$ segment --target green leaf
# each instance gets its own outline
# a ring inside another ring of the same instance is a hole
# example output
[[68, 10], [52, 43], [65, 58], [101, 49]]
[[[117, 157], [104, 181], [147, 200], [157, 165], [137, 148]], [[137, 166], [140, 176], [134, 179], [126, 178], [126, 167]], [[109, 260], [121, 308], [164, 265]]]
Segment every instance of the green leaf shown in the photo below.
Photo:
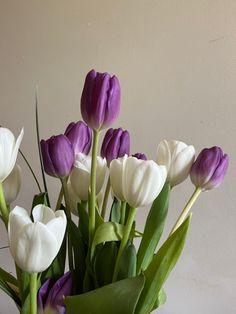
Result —
[[114, 198], [111, 209], [109, 221], [117, 223], [121, 222], [120, 221], [120, 201], [118, 199]]
[[123, 279], [128, 278], [134, 277], [136, 274], [136, 259], [137, 261], [136, 255], [136, 251], [135, 247], [133, 243], [129, 243], [125, 249], [123, 254], [122, 255], [119, 266], [118, 279], [119, 280]]
[[0, 279], [0, 289], [3, 291], [13, 299], [18, 306], [22, 305], [21, 304], [21, 302], [18, 296], [16, 291], [15, 290], [15, 289], [18, 290], [16, 286], [6, 283], [4, 280]]
[[43, 193], [40, 193], [34, 196], [32, 204], [32, 208], [34, 208], [36, 205], [43, 204], [47, 206], [47, 196], [45, 192], [41, 192]]
[[139, 273], [147, 268], [152, 259], [157, 246], [162, 235], [165, 223], [168, 210], [169, 197], [170, 191], [170, 186], [167, 182], [164, 186], [161, 192], [155, 200], [152, 205], [147, 218], [143, 235], [142, 240], [140, 244], [137, 256], [137, 273]]
[[152, 310], [153, 311], [157, 308], [158, 308], [162, 305], [166, 303], [167, 297], [166, 293], [165, 293], [164, 289], [163, 290], [162, 288], [158, 294], [157, 300], [156, 301]]
[[68, 232], [70, 233], [70, 237], [71, 237], [74, 256], [75, 268], [75, 273], [77, 285], [76, 289], [81, 292], [83, 288], [83, 284], [84, 276], [86, 268], [85, 259], [86, 261], [86, 246], [84, 243], [79, 229], [72, 220], [68, 220], [67, 225], [68, 223]]
[[77, 206], [79, 218], [79, 229], [82, 235], [82, 236], [86, 243], [88, 243], [88, 236], [89, 222], [89, 218], [88, 214], [86, 210], [82, 204], [78, 203]]
[[82, 314], [99, 314], [97, 313], [106, 314], [133, 314], [139, 297], [144, 285], [145, 279], [144, 275], [140, 275], [140, 276], [122, 280], [95, 290], [80, 295], [68, 297], [65, 298], [66, 310], [67, 314], [73, 314], [77, 313]]
[[97, 286], [100, 287], [111, 283], [112, 281], [113, 274], [118, 250], [116, 242], [108, 242], [103, 245], [103, 247], [96, 253], [94, 265], [94, 270], [96, 281]]
[[185, 242], [187, 233], [191, 219], [191, 214], [184, 222], [166, 241], [154, 257], [147, 269], [144, 272], [146, 280], [145, 285], [139, 300], [136, 310], [135, 314], [143, 314], [150, 313], [153, 308], [156, 301], [158, 295], [163, 285], [171, 271], [175, 265], [182, 252]]
[[5, 271], [5, 270], [0, 267], [0, 279], [3, 281], [8, 283], [9, 285], [9, 283], [15, 286], [16, 287], [18, 287], [18, 283], [16, 278], [9, 273]]
[[[123, 237], [125, 226], [117, 223], [111, 222], [107, 222], [102, 224], [96, 230], [92, 245], [91, 252], [91, 258], [93, 258], [94, 253], [96, 246], [97, 245], [101, 243], [113, 241], [120, 241]], [[131, 238], [140, 236], [140, 233], [136, 232], [137, 231], [132, 230], [131, 234]]]

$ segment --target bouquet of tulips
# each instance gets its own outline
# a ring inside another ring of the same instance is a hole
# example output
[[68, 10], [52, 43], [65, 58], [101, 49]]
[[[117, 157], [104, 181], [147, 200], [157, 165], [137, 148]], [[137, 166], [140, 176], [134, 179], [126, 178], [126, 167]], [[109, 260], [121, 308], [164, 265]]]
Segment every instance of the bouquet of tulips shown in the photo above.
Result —
[[[25, 314], [61, 313], [76, 314], [148, 314], [166, 302], [166, 296], [163, 286], [182, 252], [191, 218], [191, 208], [201, 192], [215, 188], [221, 184], [228, 167], [228, 156], [218, 147], [203, 149], [195, 160], [195, 148], [177, 140], [164, 140], [158, 145], [156, 161], [150, 160], [142, 153], [131, 154], [129, 132], [120, 128], [107, 130], [99, 151], [99, 138], [104, 130], [110, 127], [117, 118], [120, 110], [120, 86], [117, 77], [104, 73], [98, 73], [93, 70], [87, 74], [81, 98], [81, 113], [84, 121], [70, 123], [63, 134], [53, 136], [46, 140], [39, 140], [39, 128], [37, 127], [39, 154], [41, 163], [43, 182], [43, 189], [35, 177], [40, 193], [34, 196], [31, 210], [18, 206], [12, 208], [11, 204], [16, 198], [19, 191], [21, 171], [19, 166], [16, 162], [18, 151], [25, 157], [19, 149], [23, 134], [23, 129], [16, 141], [10, 129], [0, 127], [0, 202], [1, 218], [7, 230], [9, 239], [9, 248], [15, 263], [16, 272], [14, 276], [0, 267], [0, 288], [13, 299], [20, 313]], [[170, 194], [173, 188], [185, 180], [189, 174], [195, 187], [194, 191], [168, 236], [160, 247], [159, 242], [163, 231], [167, 215]], [[46, 184], [45, 173], [56, 178], [61, 185], [61, 190], [56, 204], [51, 203]], [[145, 207], [148, 211], [144, 230], [137, 230], [135, 222], [136, 214], [140, 207]], [[140, 246], [134, 245], [134, 238], [140, 238]]]

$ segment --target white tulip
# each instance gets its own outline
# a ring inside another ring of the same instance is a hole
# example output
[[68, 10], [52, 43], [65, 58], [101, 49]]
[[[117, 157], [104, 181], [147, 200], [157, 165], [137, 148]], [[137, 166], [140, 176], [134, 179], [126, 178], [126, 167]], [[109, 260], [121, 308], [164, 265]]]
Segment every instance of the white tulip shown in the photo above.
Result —
[[[91, 163], [91, 157], [81, 153], [80, 153], [76, 155], [76, 158], [73, 169], [70, 176], [71, 185], [75, 193], [79, 199], [83, 201], [87, 201], [88, 199], [88, 192], [90, 183]], [[106, 160], [102, 158], [99, 156], [97, 156], [96, 179], [96, 194], [99, 194], [104, 182], [107, 169], [107, 165]]]
[[38, 205], [33, 208], [32, 214], [34, 222], [32, 222], [28, 212], [23, 208], [17, 206], [10, 212], [9, 219], [8, 230], [11, 253], [16, 263], [21, 269], [30, 273], [36, 273], [41, 272], [48, 268], [58, 253], [64, 237], [67, 221], [64, 211], [60, 210], [55, 212], [47, 206], [42, 205]]
[[135, 208], [138, 207], [145, 206], [153, 202], [158, 195], [162, 189], [166, 179], [166, 175], [167, 175], [165, 166], [158, 166], [154, 161], [150, 160], [140, 160], [134, 157], [128, 157], [126, 154], [124, 157], [117, 159], [113, 160], [110, 165], [110, 180], [112, 189], [115, 196], [122, 201], [126, 201], [129, 205]]
[[16, 163], [12, 171], [9, 175], [3, 182], [3, 188], [5, 200], [7, 204], [11, 204], [17, 197], [20, 190], [21, 184], [21, 169], [19, 165], [17, 164]]
[[13, 134], [10, 130], [6, 128], [0, 127], [0, 181], [1, 183], [6, 179], [13, 169], [15, 165], [19, 148], [21, 142], [23, 137], [24, 132], [23, 128], [21, 131], [16, 141], [15, 142], [15, 138]]
[[180, 141], [172, 140], [170, 141], [164, 140], [158, 145], [157, 152], [157, 163], [160, 165], [165, 165], [167, 169], [167, 182], [169, 182], [172, 187], [182, 182], [186, 179], [189, 174], [190, 170], [195, 158], [195, 150], [192, 145], [188, 145]]

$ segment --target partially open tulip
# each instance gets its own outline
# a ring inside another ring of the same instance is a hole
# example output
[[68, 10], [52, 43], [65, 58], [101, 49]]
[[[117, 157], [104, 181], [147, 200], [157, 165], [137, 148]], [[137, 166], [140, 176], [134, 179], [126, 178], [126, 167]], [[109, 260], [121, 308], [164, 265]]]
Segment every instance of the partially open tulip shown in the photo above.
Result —
[[17, 164], [16, 163], [12, 171], [8, 177], [3, 181], [3, 187], [5, 200], [8, 205], [12, 203], [17, 197], [20, 190], [21, 184], [21, 169], [19, 165]]
[[56, 135], [58, 136], [53, 136], [47, 140], [41, 140], [41, 146], [44, 168], [45, 172], [49, 175], [55, 177], [62, 178], [67, 177], [70, 173], [73, 166], [74, 160], [75, 159], [73, 146], [69, 140], [65, 135]]
[[166, 166], [158, 166], [154, 161], [150, 160], [141, 160], [134, 157], [128, 157], [127, 155], [121, 158], [113, 160], [110, 165], [110, 180], [112, 189], [115, 196], [122, 201], [126, 202], [131, 206], [135, 208], [138, 207], [145, 206], [153, 202], [160, 192], [165, 182], [166, 178]]
[[172, 140], [170, 141], [164, 140], [160, 142], [160, 143], [157, 149], [157, 163], [160, 165], [165, 165], [167, 169], [167, 180], [172, 187], [184, 181], [188, 176], [195, 157], [195, 150], [192, 145], [188, 145], [180, 141]]
[[65, 134], [72, 144], [74, 149], [75, 154], [81, 153], [88, 154], [90, 150], [92, 141], [92, 131], [84, 122], [80, 121], [76, 122], [71, 122], [68, 126], [65, 132]]
[[108, 165], [114, 159], [116, 159], [125, 155], [129, 155], [130, 151], [130, 136], [128, 131], [124, 130], [121, 128], [116, 129], [110, 128], [106, 133], [104, 138], [103, 141], [101, 149], [101, 157], [106, 158]]
[[43, 205], [36, 205], [32, 211], [33, 223], [28, 212], [23, 208], [16, 206], [10, 213], [9, 218], [8, 231], [11, 253], [16, 263], [21, 269], [30, 273], [37, 273], [46, 270], [50, 265], [58, 253], [64, 237], [67, 222], [65, 214], [63, 210], [58, 210], [55, 212], [51, 209]]
[[[73, 169], [70, 176], [71, 185], [75, 193], [79, 199], [83, 201], [87, 201], [88, 199], [88, 192], [90, 183], [91, 163], [91, 156], [89, 156], [85, 155], [81, 153], [76, 156], [76, 158]], [[96, 179], [96, 193], [97, 195], [100, 191], [102, 187], [104, 182], [107, 169], [107, 167], [106, 160], [102, 158], [99, 156], [97, 156]]]
[[191, 168], [190, 174], [191, 180], [196, 187], [200, 187], [204, 190], [209, 190], [218, 187], [222, 182], [225, 176], [229, 163], [229, 158], [227, 154], [224, 154], [221, 148], [216, 146], [208, 149], [206, 148], [201, 151]]
[[72, 289], [73, 285], [72, 280], [72, 276], [71, 272], [67, 272], [61, 277], [56, 281], [51, 278], [48, 279], [41, 287], [38, 292], [38, 314], [65, 314], [66, 310], [64, 302], [64, 298], [72, 294]]
[[99, 73], [93, 70], [91, 70], [86, 77], [84, 86], [81, 98], [81, 110], [82, 116], [85, 122], [94, 130], [98, 130], [106, 128], [112, 125], [113, 122], [117, 119], [120, 109], [120, 87], [119, 82], [116, 76], [111, 76], [107, 73]]
[[147, 156], [145, 154], [141, 153], [136, 153], [131, 156], [138, 158], [136, 159], [147, 160]]
[[13, 169], [15, 165], [19, 148], [20, 145], [23, 137], [24, 132], [23, 128], [21, 131], [16, 141], [15, 138], [13, 134], [10, 130], [6, 128], [0, 127], [0, 182], [2, 183], [9, 175]]

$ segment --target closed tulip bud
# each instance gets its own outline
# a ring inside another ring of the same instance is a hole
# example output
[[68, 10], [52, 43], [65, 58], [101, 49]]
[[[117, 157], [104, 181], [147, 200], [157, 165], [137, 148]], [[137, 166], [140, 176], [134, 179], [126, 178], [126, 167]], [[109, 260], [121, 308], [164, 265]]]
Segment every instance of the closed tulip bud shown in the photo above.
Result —
[[120, 109], [120, 87], [119, 82], [116, 76], [111, 76], [107, 73], [99, 73], [93, 70], [91, 70], [87, 75], [84, 86], [81, 98], [81, 110], [82, 116], [85, 122], [94, 130], [98, 130], [106, 128], [112, 125], [113, 122], [117, 119]]
[[191, 168], [190, 174], [191, 180], [196, 187], [200, 187], [204, 190], [209, 190], [218, 187], [222, 182], [224, 178], [228, 168], [229, 162], [229, 158], [227, 154], [224, 154], [221, 148], [216, 146], [208, 149], [206, 148], [201, 151]]
[[143, 160], [147, 160], [147, 156], [145, 154], [141, 153], [136, 153], [131, 156], [138, 158], [137, 159]]
[[58, 210], [55, 212], [51, 209], [43, 205], [36, 205], [32, 211], [33, 221], [32, 221], [28, 212], [23, 208], [16, 206], [10, 213], [9, 217], [8, 230], [10, 249], [12, 255], [17, 265], [24, 271], [31, 273], [37, 273], [46, 270], [50, 265], [58, 253], [64, 237], [67, 222], [65, 214], [63, 210]]
[[192, 145], [188, 146], [188, 145], [180, 141], [172, 140], [171, 141], [163, 140], [159, 145], [157, 149], [157, 163], [161, 165], [165, 165], [167, 169], [167, 182], [169, 182], [172, 187], [184, 181], [188, 176], [195, 157], [195, 150]]
[[80, 121], [76, 122], [71, 122], [68, 126], [65, 132], [65, 134], [72, 144], [74, 149], [75, 154], [81, 153], [88, 154], [90, 150], [92, 141], [92, 131], [84, 122]]
[[19, 148], [20, 145], [23, 137], [24, 132], [23, 128], [20, 133], [16, 141], [13, 134], [10, 130], [6, 128], [0, 127], [0, 183], [2, 183], [9, 175], [13, 169], [15, 165]]
[[16, 163], [12, 171], [8, 177], [3, 181], [3, 187], [5, 200], [8, 205], [12, 203], [17, 197], [20, 190], [21, 184], [21, 169], [19, 165], [17, 164]]
[[65, 314], [66, 310], [64, 302], [64, 298], [72, 294], [72, 289], [73, 285], [72, 280], [72, 276], [71, 272], [67, 272], [61, 277], [56, 281], [51, 278], [48, 279], [41, 287], [38, 292], [38, 302], [37, 300], [38, 306], [38, 314], [44, 314], [48, 313], [55, 314]]
[[121, 128], [116, 129], [110, 128], [106, 133], [102, 144], [101, 151], [101, 157], [106, 158], [108, 165], [114, 159], [116, 159], [130, 153], [130, 136], [128, 131], [124, 130]]
[[75, 159], [73, 146], [69, 140], [65, 135], [56, 135], [58, 136], [53, 136], [49, 139], [45, 141], [46, 140], [41, 140], [41, 146], [44, 168], [45, 172], [49, 175], [55, 177], [62, 178], [67, 177], [70, 173], [73, 166], [74, 160]]
[[150, 160], [146, 161], [144, 160], [140, 160], [134, 157], [128, 157], [127, 155], [121, 158], [113, 160], [110, 165], [110, 180], [112, 189], [115, 196], [122, 201], [126, 202], [131, 206], [135, 208], [145, 206], [153, 202], [160, 192], [165, 182], [166, 178], [166, 166], [158, 166], [154, 161]]
[[[76, 158], [73, 169], [70, 176], [71, 185], [74, 192], [79, 199], [83, 201], [87, 201], [88, 199], [88, 194], [90, 182], [91, 164], [91, 156], [88, 156], [81, 153], [79, 153], [76, 157]], [[107, 169], [107, 167], [106, 160], [102, 158], [99, 156], [97, 156], [96, 179], [96, 193], [97, 195], [100, 191], [102, 187], [104, 182]]]

